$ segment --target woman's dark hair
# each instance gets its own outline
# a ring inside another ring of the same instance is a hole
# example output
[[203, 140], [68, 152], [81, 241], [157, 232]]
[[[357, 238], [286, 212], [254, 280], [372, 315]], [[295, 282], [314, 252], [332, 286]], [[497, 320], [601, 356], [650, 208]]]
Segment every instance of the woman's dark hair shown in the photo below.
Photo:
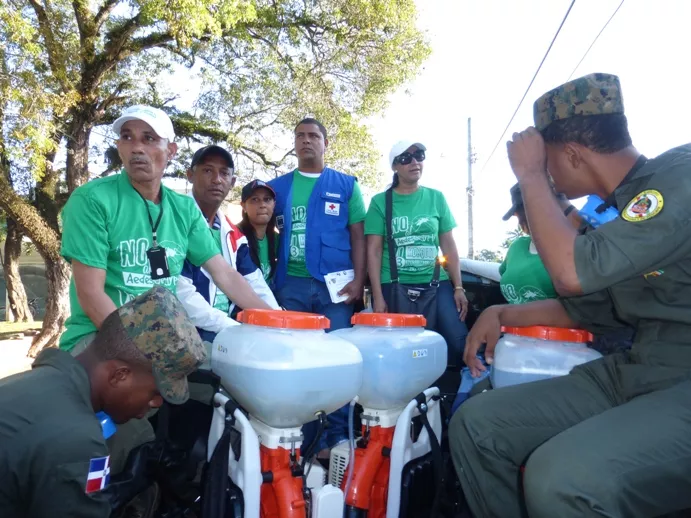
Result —
[[597, 153], [606, 154], [617, 152], [633, 144], [629, 134], [627, 120], [624, 114], [580, 115], [554, 121], [541, 132], [546, 143], [558, 143], [562, 144], [573, 142], [580, 144]]
[[[237, 226], [247, 238], [251, 260], [261, 269], [262, 266], [259, 258], [258, 247], [258, 241], [255, 230], [249, 219], [247, 212], [243, 211], [242, 220]], [[277, 237], [276, 228], [276, 214], [273, 213], [267, 225], [266, 232], [266, 238], [268, 241], [269, 262], [271, 270], [269, 276], [271, 277], [275, 274], [277, 261], [276, 248], [276, 241]]]
[[398, 173], [394, 173], [393, 176], [391, 187], [392, 189], [398, 186], [400, 182], [399, 178]]

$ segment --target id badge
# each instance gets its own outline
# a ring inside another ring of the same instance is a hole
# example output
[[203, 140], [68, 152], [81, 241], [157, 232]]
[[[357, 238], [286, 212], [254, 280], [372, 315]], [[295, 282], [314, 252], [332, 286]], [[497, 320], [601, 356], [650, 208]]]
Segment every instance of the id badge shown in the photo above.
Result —
[[151, 248], [146, 252], [151, 270], [151, 279], [154, 280], [166, 278], [170, 277], [170, 273], [168, 265], [167, 257], [165, 248], [156, 246]]

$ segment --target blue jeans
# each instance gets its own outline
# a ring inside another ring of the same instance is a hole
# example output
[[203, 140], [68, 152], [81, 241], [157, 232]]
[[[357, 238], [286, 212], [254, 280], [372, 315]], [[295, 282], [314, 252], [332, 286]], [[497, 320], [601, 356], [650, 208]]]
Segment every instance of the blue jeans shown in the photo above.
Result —
[[[454, 300], [454, 289], [449, 280], [440, 282], [437, 292], [437, 322], [434, 331], [442, 335], [447, 344], [447, 352], [448, 356], [447, 365], [450, 366], [459, 367], [463, 364], [462, 359], [468, 330], [465, 322], [461, 321]], [[391, 302], [391, 297], [392, 287], [391, 283], [384, 283], [382, 286], [383, 297], [389, 306]], [[424, 284], [406, 285], [412, 287], [429, 288], [429, 283]]]
[[[287, 276], [285, 283], [276, 295], [279, 304], [288, 310], [310, 312], [326, 316], [330, 321], [331, 325], [327, 332], [350, 327], [354, 308], [352, 304], [340, 303], [336, 304], [332, 303], [326, 284], [313, 278], [304, 278], [292, 276]], [[327, 416], [327, 427], [314, 451], [316, 453], [326, 448], [331, 448], [344, 440], [348, 440], [348, 404]], [[317, 420], [304, 425], [302, 431], [304, 436], [303, 451], [315, 439], [318, 428]]]

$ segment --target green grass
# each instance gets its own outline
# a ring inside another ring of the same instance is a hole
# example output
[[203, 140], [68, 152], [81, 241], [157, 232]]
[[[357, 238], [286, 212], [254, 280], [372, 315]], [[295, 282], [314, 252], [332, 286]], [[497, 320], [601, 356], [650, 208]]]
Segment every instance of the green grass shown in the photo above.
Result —
[[36, 321], [29, 323], [20, 323], [0, 322], [0, 336], [4, 335], [25, 332], [23, 331], [36, 329], [37, 330], [41, 329], [42, 325], [42, 321]]

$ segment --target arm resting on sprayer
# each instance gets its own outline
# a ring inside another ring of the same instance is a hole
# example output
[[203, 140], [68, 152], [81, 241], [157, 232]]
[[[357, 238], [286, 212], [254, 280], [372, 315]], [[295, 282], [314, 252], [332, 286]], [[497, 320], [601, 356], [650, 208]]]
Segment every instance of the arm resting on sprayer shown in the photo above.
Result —
[[211, 275], [216, 286], [234, 303], [238, 306], [244, 309], [273, 309], [265, 302], [254, 292], [249, 284], [242, 275], [228, 265], [220, 254], [219, 253], [201, 265]]
[[183, 276], [179, 276], [177, 286], [177, 296], [185, 309], [192, 323], [197, 327], [216, 334], [226, 327], [234, 325], [239, 325], [239, 323], [232, 319], [224, 312], [211, 306], [203, 296], [199, 293], [191, 280]]

